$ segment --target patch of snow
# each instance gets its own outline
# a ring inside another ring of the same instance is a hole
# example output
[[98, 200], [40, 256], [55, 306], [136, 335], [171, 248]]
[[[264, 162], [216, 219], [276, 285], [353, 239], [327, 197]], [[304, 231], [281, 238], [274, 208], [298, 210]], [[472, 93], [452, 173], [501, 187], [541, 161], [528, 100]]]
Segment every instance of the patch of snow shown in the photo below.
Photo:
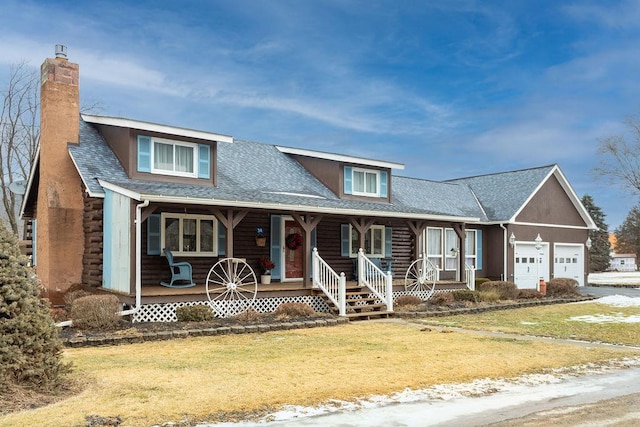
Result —
[[525, 325], [535, 325], [539, 322], [537, 322], [521, 321], [520, 324]]
[[[333, 400], [321, 405], [312, 407], [294, 406], [287, 406], [256, 421], [230, 422], [211, 424], [197, 424], [201, 427], [255, 427], [269, 425], [322, 425], [322, 419], [317, 419], [318, 423], [312, 421], [312, 417], [340, 413], [345, 419], [353, 416], [357, 418], [357, 424], [342, 424], [346, 426], [357, 425], [381, 425], [382, 415], [391, 416], [398, 411], [406, 413], [409, 405], [427, 405], [432, 422], [443, 421], [450, 419], [459, 414], [468, 414], [472, 412], [472, 406], [478, 406], [478, 411], [487, 409], [487, 402], [475, 398], [498, 395], [496, 409], [504, 407], [506, 401], [511, 406], [519, 396], [527, 402], [551, 398], [571, 392], [584, 393], [585, 385], [576, 386], [567, 381], [573, 378], [578, 378], [588, 375], [604, 375], [621, 369], [640, 368], [640, 357], [612, 360], [604, 364], [591, 363], [572, 367], [554, 369], [545, 374], [532, 374], [510, 379], [479, 379], [469, 383], [436, 385], [426, 389], [416, 390], [407, 389], [390, 395], [378, 395], [352, 401]], [[547, 393], [536, 388], [541, 386], [556, 387], [561, 391], [549, 389]], [[442, 406], [446, 401], [456, 406], [448, 406], [442, 410], [434, 412], [435, 407]], [[370, 412], [366, 416], [359, 410], [382, 411], [382, 413]], [[436, 414], [443, 419], [436, 419]]]
[[640, 323], [640, 315], [635, 315], [627, 316], [620, 314], [616, 316], [600, 314], [595, 315], [590, 315], [578, 316], [572, 317], [567, 320], [572, 321], [576, 321], [590, 323]]
[[605, 272], [601, 273], [589, 273], [587, 281], [590, 284], [599, 284], [603, 285], [610, 284], [638, 284], [640, 287], [640, 272]]
[[640, 298], [636, 298], [619, 295], [613, 295], [609, 296], [603, 297], [593, 301], [595, 302], [612, 306], [617, 307], [640, 307]]

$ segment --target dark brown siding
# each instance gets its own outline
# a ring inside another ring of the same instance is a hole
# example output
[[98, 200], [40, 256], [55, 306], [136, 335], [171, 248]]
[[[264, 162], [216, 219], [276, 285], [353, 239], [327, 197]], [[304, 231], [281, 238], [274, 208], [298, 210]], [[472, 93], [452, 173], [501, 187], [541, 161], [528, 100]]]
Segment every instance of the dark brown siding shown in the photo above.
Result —
[[483, 266], [484, 270], [478, 272], [477, 277], [486, 277], [494, 280], [498, 280], [502, 278], [502, 272], [504, 261], [503, 231], [498, 225], [484, 228], [483, 239]]
[[575, 207], [558, 181], [556, 177], [552, 175], [549, 179], [532, 198], [515, 220], [519, 222], [526, 222], [577, 226], [587, 226]]
[[[216, 185], [216, 177], [217, 147], [216, 142], [153, 132], [141, 132], [136, 130], [104, 125], [95, 125], [97, 130], [103, 137], [116, 155], [129, 177], [135, 179], [143, 179], [148, 181], [171, 182], [201, 185]], [[137, 138], [138, 134], [178, 141], [209, 145], [211, 149], [210, 173], [211, 179], [207, 180], [203, 179], [193, 178], [176, 177], [165, 175], [157, 175], [149, 173], [141, 173], [137, 172]]]
[[98, 287], [102, 286], [103, 226], [103, 199], [99, 198], [94, 198], [87, 196], [85, 191], [83, 218], [84, 244], [83, 264], [82, 281], [84, 286], [94, 287]]
[[391, 169], [383, 168], [373, 168], [369, 166], [356, 164], [347, 164], [349, 166], [366, 169], [387, 171], [388, 177], [388, 197], [384, 198], [375, 198], [363, 196], [356, 196], [344, 194], [343, 190], [344, 170], [345, 163], [332, 160], [321, 159], [304, 156], [291, 155], [297, 161], [326, 186], [339, 197], [343, 199], [360, 200], [369, 202], [376, 201], [389, 203], [391, 201], [392, 187], [392, 176]]
[[339, 196], [342, 192], [342, 174], [341, 165], [339, 162], [330, 160], [314, 158], [305, 156], [292, 155], [293, 158], [333, 192]]
[[[269, 257], [270, 253], [269, 244], [264, 247], [255, 246], [256, 227], [262, 227], [269, 243], [270, 240], [270, 213], [256, 211], [248, 214], [234, 229], [234, 256], [238, 258], [245, 258], [258, 276], [259, 272], [257, 261], [261, 257]], [[353, 276], [353, 258], [341, 257], [341, 224], [347, 224], [350, 220], [346, 217], [331, 216], [323, 218], [317, 227], [317, 245], [320, 256], [338, 273], [344, 272], [348, 280]], [[386, 220], [382, 219], [375, 224], [393, 227], [392, 237], [393, 241], [392, 257], [394, 261], [392, 273], [396, 279], [404, 276], [409, 265], [413, 260], [414, 243], [411, 232], [405, 222], [401, 220]], [[146, 286], [157, 285], [162, 281], [168, 281], [170, 277], [169, 267], [164, 256], [153, 256], [147, 255], [147, 230], [145, 221], [142, 228], [142, 284]], [[176, 261], [186, 261], [192, 264], [194, 270], [193, 279], [198, 284], [204, 284], [210, 268], [218, 261], [219, 257], [179, 257]], [[203, 209], [189, 209], [187, 213], [198, 214], [212, 214], [205, 208]], [[156, 213], [173, 211], [169, 206], [157, 209]], [[178, 210], [172, 209], [176, 212], [185, 212], [183, 208]]]
[[95, 125], [96, 128], [103, 137], [118, 159], [123, 167], [125, 168], [125, 172], [130, 176], [131, 163], [135, 166], [135, 152], [131, 152], [129, 144], [129, 129], [114, 126], [100, 125]]

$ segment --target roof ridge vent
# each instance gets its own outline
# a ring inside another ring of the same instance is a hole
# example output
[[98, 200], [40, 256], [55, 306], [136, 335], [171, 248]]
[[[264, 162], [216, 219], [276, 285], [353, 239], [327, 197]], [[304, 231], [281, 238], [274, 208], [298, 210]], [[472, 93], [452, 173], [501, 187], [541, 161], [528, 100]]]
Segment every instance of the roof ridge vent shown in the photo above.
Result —
[[67, 46], [59, 44], [55, 46], [55, 57], [61, 59], [67, 59]]

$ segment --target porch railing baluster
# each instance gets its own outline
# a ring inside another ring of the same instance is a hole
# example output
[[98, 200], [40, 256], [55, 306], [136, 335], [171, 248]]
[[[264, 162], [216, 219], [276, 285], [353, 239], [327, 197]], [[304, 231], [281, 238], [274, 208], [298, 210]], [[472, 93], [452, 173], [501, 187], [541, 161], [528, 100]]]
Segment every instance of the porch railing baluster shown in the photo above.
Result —
[[358, 265], [359, 269], [358, 273], [359, 283], [361, 286], [365, 286], [372, 291], [373, 294], [386, 304], [388, 312], [393, 310], [392, 276], [390, 272], [385, 273], [372, 262], [369, 258], [365, 256], [361, 248], [358, 253]]
[[312, 266], [313, 286], [322, 290], [333, 304], [338, 308], [340, 316], [346, 316], [346, 278], [343, 272], [339, 276], [319, 255], [315, 247], [312, 254]]

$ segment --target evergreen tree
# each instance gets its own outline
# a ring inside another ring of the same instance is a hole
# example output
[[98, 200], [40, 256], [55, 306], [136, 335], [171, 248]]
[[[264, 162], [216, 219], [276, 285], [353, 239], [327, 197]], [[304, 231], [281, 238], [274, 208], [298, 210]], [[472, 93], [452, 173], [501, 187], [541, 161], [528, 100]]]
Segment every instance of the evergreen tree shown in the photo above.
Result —
[[591, 240], [592, 246], [589, 252], [589, 267], [590, 271], [604, 271], [609, 267], [610, 261], [610, 247], [608, 227], [605, 221], [605, 215], [601, 208], [595, 205], [593, 198], [590, 195], [586, 194], [582, 197], [581, 201], [595, 223], [598, 229], [589, 231], [589, 237]]
[[46, 389], [58, 385], [62, 379], [62, 374], [68, 371], [68, 367], [61, 360], [63, 346], [50, 313], [48, 302], [40, 296], [40, 287], [34, 272], [28, 262], [28, 258], [20, 253], [15, 235], [6, 228], [4, 223], [0, 223], [0, 384], [18, 384], [33, 388]]
[[631, 209], [621, 226], [615, 230], [616, 238], [616, 253], [629, 253], [636, 254], [637, 258], [640, 259], [640, 206], [636, 206]]

